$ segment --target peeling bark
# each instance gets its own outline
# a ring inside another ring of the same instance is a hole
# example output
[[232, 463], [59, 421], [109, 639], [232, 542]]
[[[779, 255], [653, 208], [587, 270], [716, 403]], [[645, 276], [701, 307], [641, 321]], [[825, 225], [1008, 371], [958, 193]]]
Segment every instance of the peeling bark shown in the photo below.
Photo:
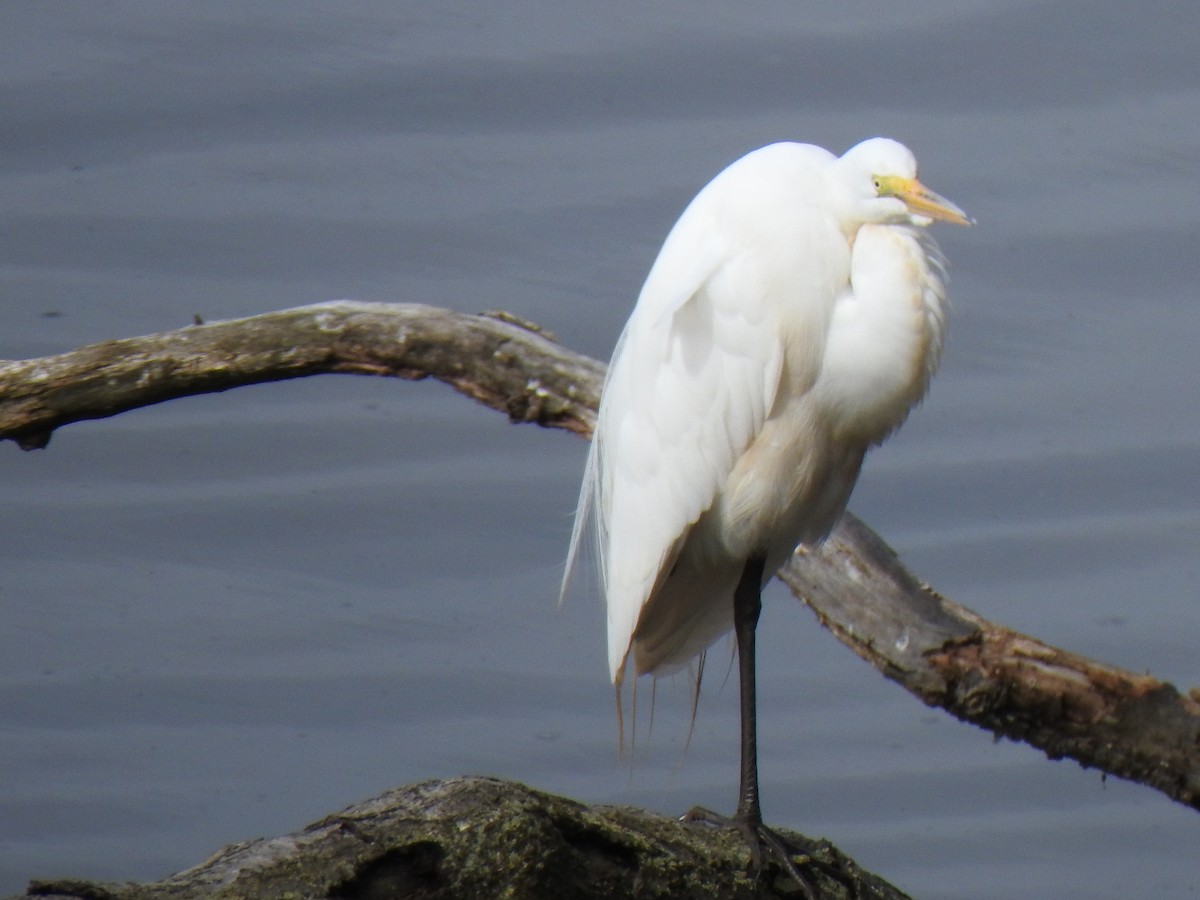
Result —
[[1071, 758], [1083, 766], [1150, 786], [1194, 809], [1200, 810], [1200, 692], [1180, 693], [1174, 686], [1146, 675], [1137, 675], [1051, 646], [987, 620], [918, 582], [902, 565], [892, 550], [862, 522], [848, 512], [829, 540], [816, 551], [798, 550], [779, 572], [779, 576], [835, 636], [864, 659], [926, 703], [996, 734], [1041, 749], [1051, 759]]

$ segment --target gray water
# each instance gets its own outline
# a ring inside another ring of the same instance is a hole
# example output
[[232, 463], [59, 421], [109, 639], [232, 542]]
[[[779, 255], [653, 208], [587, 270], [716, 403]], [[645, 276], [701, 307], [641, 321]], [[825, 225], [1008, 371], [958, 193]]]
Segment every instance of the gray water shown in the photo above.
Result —
[[[987, 616], [1077, 652], [1189, 686], [1199, 682], [1197, 602], [1200, 277], [1200, 5], [1005, 2], [560, 4], [8, 2], [0, 7], [0, 358], [35, 357], [91, 342], [337, 298], [435, 303], [467, 311], [501, 307], [552, 329], [569, 346], [606, 358], [665, 232], [693, 193], [729, 160], [773, 139], [805, 139], [840, 151], [872, 133], [900, 137], [918, 152], [924, 180], [978, 218], [977, 228], [937, 230], [952, 267], [955, 309], [943, 373], [901, 434], [870, 459], [852, 504], [932, 586]], [[659, 685], [654, 733], [631, 760], [619, 758], [598, 601], [583, 596], [556, 610], [555, 593], [586, 445], [567, 435], [514, 426], [438, 385], [326, 376], [180, 401], [62, 430], [42, 453], [0, 445], [0, 893], [20, 890], [28, 877], [157, 878], [194, 863], [224, 843], [281, 833], [398, 784], [464, 773], [496, 774], [588, 800], [679, 812], [696, 803], [731, 808], [736, 780], [736, 690], [714, 664], [686, 755], [687, 679]], [[1002, 741], [923, 706], [852, 656], [776, 587], [762, 624], [761, 750], [765, 809], [770, 820], [828, 838], [920, 898], [1189, 896], [1200, 888], [1200, 817], [1157, 794]]]

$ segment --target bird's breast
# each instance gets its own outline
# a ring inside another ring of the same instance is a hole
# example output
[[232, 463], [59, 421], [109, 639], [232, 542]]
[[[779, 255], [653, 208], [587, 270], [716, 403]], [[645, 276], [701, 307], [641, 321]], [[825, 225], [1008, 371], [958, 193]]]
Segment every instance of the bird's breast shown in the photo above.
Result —
[[938, 251], [923, 229], [901, 226], [865, 225], [859, 231], [854, 242], [848, 283], [833, 306], [820, 374], [812, 390], [823, 421], [835, 436], [869, 445], [880, 442], [903, 422], [909, 411], [923, 396], [940, 359], [945, 300], [943, 269]]

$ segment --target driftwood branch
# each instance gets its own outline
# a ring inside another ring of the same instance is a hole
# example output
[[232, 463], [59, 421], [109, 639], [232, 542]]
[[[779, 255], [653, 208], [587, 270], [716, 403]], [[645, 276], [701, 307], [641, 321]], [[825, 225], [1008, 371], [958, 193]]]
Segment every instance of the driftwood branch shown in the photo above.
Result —
[[[73, 879], [32, 881], [25, 896], [81, 900], [254, 900], [292, 898], [467, 900], [566, 898], [585, 900], [645, 897], [721, 897], [745, 900], [779, 900], [797, 896], [794, 884], [783, 874], [759, 880], [747, 875], [749, 849], [738, 833], [628, 808], [588, 806], [514, 783], [479, 777], [432, 782], [397, 789], [323, 819], [294, 834], [229, 846], [199, 865], [156, 883], [98, 883]], [[814, 892], [823, 899], [904, 900], [905, 894], [859, 867], [826, 842], [783, 831], [796, 846], [804, 848]]]
[[[0, 440], [14, 440], [27, 449], [45, 446], [56, 427], [191, 394], [224, 390], [241, 385], [330, 372], [436, 378], [516, 420], [590, 434], [603, 377], [604, 365], [564, 349], [537, 329], [502, 315], [471, 316], [423, 306], [337, 302], [97, 344], [52, 357], [0, 363]], [[1178, 801], [1200, 810], [1200, 693], [1182, 694], [1171, 685], [1078, 657], [991, 623], [918, 583], [879, 537], [849, 513], [819, 550], [798, 552], [779, 574], [840, 641], [927, 703], [1004, 737], [1032, 744], [1054, 759], [1068, 757], [1084, 765], [1154, 787]]]
[[1052, 759], [1072, 758], [1084, 766], [1153, 787], [1180, 802], [1200, 811], [1200, 691], [1182, 694], [1169, 683], [1109, 666], [1054, 647], [991, 622], [918, 582], [877, 534], [848, 512], [829, 540], [816, 552], [797, 551], [778, 575], [834, 635], [864, 659], [925, 702], [1000, 736], [1032, 745]]
[[422, 305], [339, 302], [312, 305], [234, 320], [195, 325], [159, 334], [101, 342], [58, 355], [29, 360], [0, 361], [0, 440], [13, 440], [26, 450], [45, 448], [54, 430], [72, 422], [106, 417], [178, 397], [228, 390], [239, 386], [328, 373], [380, 375], [416, 380], [433, 377], [520, 422], [529, 422], [590, 434], [605, 366], [562, 348], [533, 327], [501, 312], [475, 316]]

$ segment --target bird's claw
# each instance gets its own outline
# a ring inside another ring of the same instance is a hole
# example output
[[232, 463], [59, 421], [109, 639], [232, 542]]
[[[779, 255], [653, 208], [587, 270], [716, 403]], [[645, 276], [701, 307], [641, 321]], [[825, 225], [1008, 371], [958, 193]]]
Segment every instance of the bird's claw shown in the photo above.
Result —
[[795, 880], [805, 900], [818, 900], [812, 882], [802, 873], [803, 868], [822, 868], [806, 850], [787, 840], [766, 825], [735, 816], [724, 816], [697, 805], [681, 817], [681, 821], [692, 823], [703, 823], [719, 827], [734, 829], [741, 833], [750, 851], [751, 863], [750, 870], [757, 877], [761, 877], [766, 869], [767, 857], [773, 858], [785, 872]]

